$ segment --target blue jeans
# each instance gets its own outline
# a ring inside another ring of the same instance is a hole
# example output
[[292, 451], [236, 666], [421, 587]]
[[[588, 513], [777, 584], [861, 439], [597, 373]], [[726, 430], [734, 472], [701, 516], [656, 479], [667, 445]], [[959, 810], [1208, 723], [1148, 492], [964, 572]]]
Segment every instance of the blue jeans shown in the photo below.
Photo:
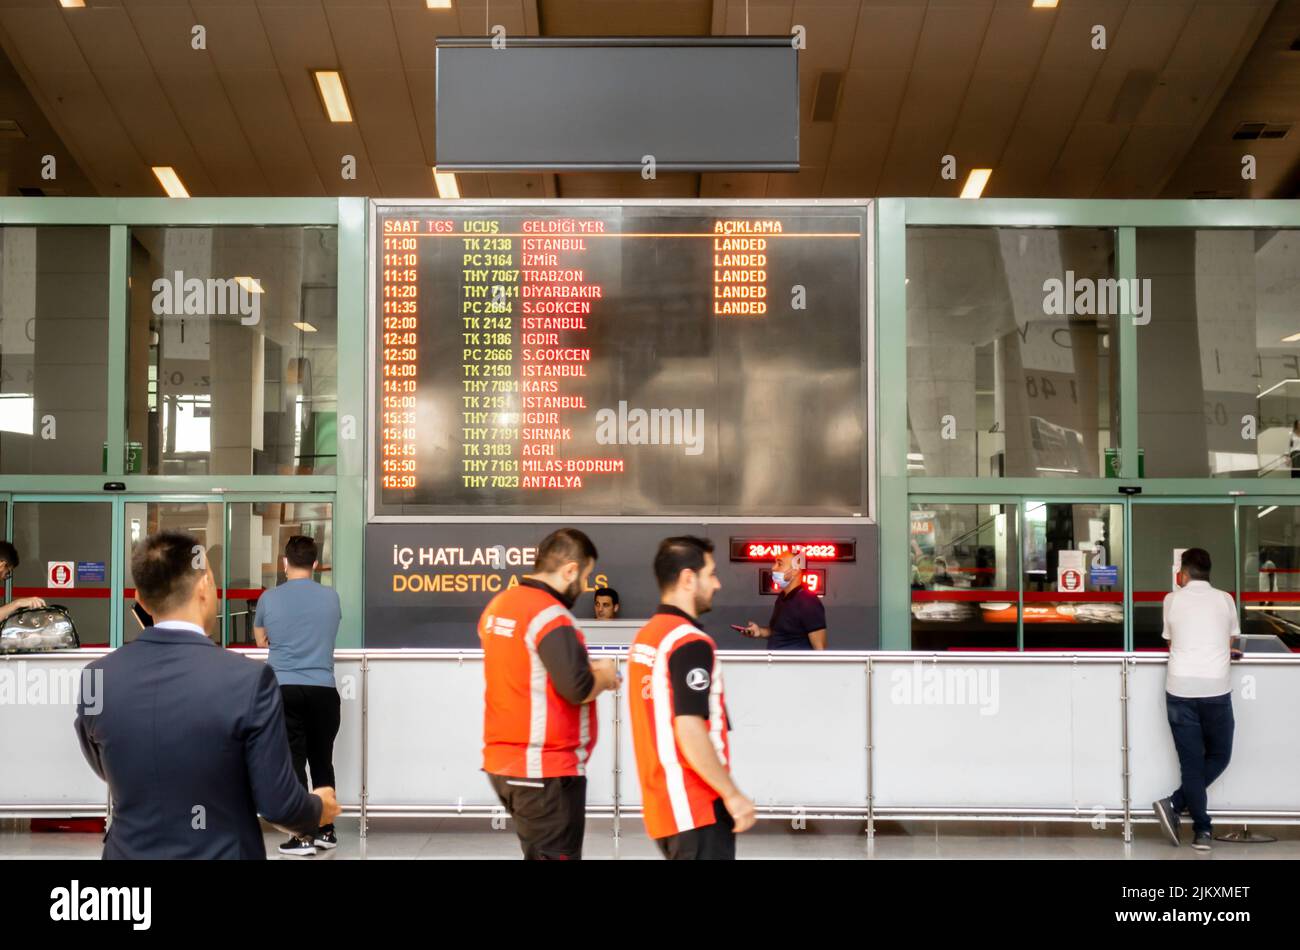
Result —
[[1180, 763], [1181, 787], [1171, 795], [1171, 803], [1177, 813], [1187, 808], [1193, 820], [1194, 833], [1211, 832], [1211, 820], [1207, 811], [1207, 789], [1225, 770], [1230, 760], [1235, 725], [1230, 693], [1215, 697], [1197, 698], [1178, 697], [1166, 693], [1167, 715]]

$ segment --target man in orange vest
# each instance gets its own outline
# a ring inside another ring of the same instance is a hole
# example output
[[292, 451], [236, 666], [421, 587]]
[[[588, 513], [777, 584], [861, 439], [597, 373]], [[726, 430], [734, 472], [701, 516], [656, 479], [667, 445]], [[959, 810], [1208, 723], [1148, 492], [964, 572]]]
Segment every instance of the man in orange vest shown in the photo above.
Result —
[[580, 860], [585, 823], [586, 765], [598, 735], [594, 701], [599, 694], [618, 685], [612, 660], [589, 660], [584, 639], [570, 611], [585, 587], [597, 560], [596, 548], [583, 532], [565, 527], [547, 536], [538, 547], [533, 574], [493, 598], [480, 618], [478, 630], [484, 651], [485, 695], [483, 768], [503, 806], [512, 816], [525, 858], [532, 860]]
[[629, 700], [635, 753], [643, 797], [643, 815], [648, 833], [669, 860], [735, 859], [735, 836], [755, 824], [755, 805], [734, 785], [729, 772], [728, 721], [721, 670], [713, 640], [698, 627], [697, 616], [711, 609], [712, 598], [721, 585], [716, 576], [712, 542], [702, 538], [686, 536], [663, 540], [653, 563], [662, 603], [634, 640], [628, 658]]

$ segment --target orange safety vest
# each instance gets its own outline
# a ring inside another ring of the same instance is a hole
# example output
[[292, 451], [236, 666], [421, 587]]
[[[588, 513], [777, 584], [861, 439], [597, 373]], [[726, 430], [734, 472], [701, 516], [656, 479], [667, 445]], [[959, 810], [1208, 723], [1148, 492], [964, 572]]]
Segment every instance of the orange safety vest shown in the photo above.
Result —
[[478, 630], [484, 652], [485, 700], [483, 770], [493, 775], [534, 778], [582, 775], [598, 735], [593, 703], [573, 705], [557, 693], [538, 654], [538, 647], [545, 637], [562, 627], [571, 627], [585, 648], [585, 641], [569, 611], [548, 592], [529, 586], [517, 586], [494, 596], [479, 620]]
[[657, 839], [715, 823], [713, 804], [720, 796], [691, 768], [678, 745], [673, 727], [674, 706], [669, 661], [675, 651], [688, 643], [704, 640], [715, 650], [709, 690], [709, 733], [721, 763], [729, 768], [729, 746], [723, 680], [713, 639], [689, 622], [676, 614], [658, 613], [637, 634], [628, 654], [627, 673], [632, 736], [643, 798], [643, 815], [649, 837]]

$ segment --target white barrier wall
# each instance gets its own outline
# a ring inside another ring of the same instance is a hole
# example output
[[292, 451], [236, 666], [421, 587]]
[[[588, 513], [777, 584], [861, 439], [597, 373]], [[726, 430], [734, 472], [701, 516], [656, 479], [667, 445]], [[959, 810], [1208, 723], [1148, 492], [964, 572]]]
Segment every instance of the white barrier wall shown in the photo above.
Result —
[[[1300, 671], [1293, 661], [1233, 664], [1232, 680], [1235, 729], [1232, 759], [1225, 773], [1209, 790], [1210, 810], [1233, 813], [1300, 811]], [[1132, 775], [1131, 792], [1135, 809], [1150, 810], [1152, 801], [1170, 794], [1178, 785], [1178, 759], [1167, 722], [1164, 690], [1165, 664], [1159, 660], [1142, 658], [1130, 670], [1130, 722]]]
[[1122, 808], [1121, 662], [1117, 659], [1099, 662], [1004, 660], [1000, 661], [947, 657], [920, 659], [892, 657], [873, 659], [874, 805], [881, 808], [973, 807], [1025, 809], [1063, 808], [1092, 812]]
[[[1149, 812], [1151, 800], [1169, 793], [1177, 782], [1177, 764], [1165, 717], [1163, 657], [976, 654], [829, 653], [788, 655], [723, 652], [734, 769], [739, 785], [770, 815], [788, 815], [794, 809], [862, 817], [872, 814], [1062, 815], [1086, 820], [1102, 812]], [[476, 651], [339, 651], [335, 669], [342, 697], [342, 725], [334, 756], [340, 800], [354, 815], [361, 805], [364, 776], [366, 814], [485, 814], [499, 807], [480, 768], [483, 687], [481, 657]], [[65, 676], [74, 685], [65, 701], [18, 702], [0, 690], [0, 815], [103, 814], [106, 790], [83, 761], [73, 727], [76, 672], [103, 651], [0, 660], [0, 671], [39, 671], [48, 683]], [[1300, 819], [1300, 660], [1252, 659], [1234, 665], [1235, 750], [1229, 770], [1210, 792], [1211, 808], [1220, 813]], [[619, 809], [634, 813], [641, 799], [625, 706], [608, 693], [599, 699], [600, 737], [588, 769], [590, 809], [604, 814], [614, 809], [617, 782]], [[1124, 782], [1123, 738], [1127, 712], [1130, 782]], [[1125, 664], [1129, 701], [1122, 702]]]

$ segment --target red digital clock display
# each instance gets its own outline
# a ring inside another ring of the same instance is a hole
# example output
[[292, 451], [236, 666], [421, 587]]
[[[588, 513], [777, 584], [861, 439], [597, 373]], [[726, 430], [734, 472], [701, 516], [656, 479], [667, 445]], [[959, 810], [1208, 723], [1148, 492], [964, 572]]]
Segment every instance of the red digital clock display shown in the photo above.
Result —
[[[823, 569], [808, 569], [803, 572], [802, 583], [809, 591], [819, 596], [826, 596], [826, 576], [827, 572]], [[771, 569], [762, 569], [759, 573], [760, 586], [759, 593], [766, 595], [775, 595], [781, 592], [774, 583]]]
[[748, 561], [771, 562], [779, 555], [787, 552], [804, 553], [809, 562], [826, 561], [852, 562], [856, 560], [856, 540], [765, 539], [749, 538], [731, 538], [730, 543], [730, 560], [735, 561]]

